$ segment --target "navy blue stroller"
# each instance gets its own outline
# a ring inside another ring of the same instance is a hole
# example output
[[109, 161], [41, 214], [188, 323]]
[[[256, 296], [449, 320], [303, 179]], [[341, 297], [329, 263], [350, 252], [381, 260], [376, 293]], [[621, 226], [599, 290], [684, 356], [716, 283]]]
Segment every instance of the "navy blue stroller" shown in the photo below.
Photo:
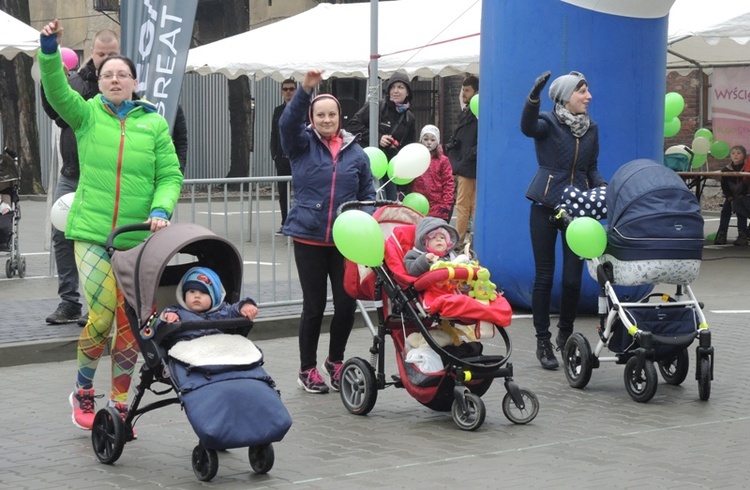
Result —
[[[713, 351], [708, 324], [690, 285], [699, 274], [703, 245], [703, 221], [698, 200], [673, 170], [650, 160], [641, 159], [629, 162], [618, 169], [610, 182], [607, 197], [608, 214], [607, 247], [603, 256], [587, 261], [588, 273], [600, 283], [598, 342], [593, 351], [588, 341], [581, 333], [573, 333], [562, 350], [566, 377], [573, 388], [584, 388], [589, 383], [592, 372], [603, 360], [625, 365], [624, 380], [627, 392], [636, 402], [647, 402], [656, 394], [658, 381], [655, 363], [665, 382], [672, 385], [679, 385], [686, 379], [689, 369], [689, 347], [697, 338], [695, 375], [701, 400], [708, 400], [713, 372]], [[676, 286], [675, 294], [651, 293], [639, 301], [625, 302], [619, 300], [613, 285], [636, 286], [646, 284], [667, 284]], [[605, 347], [615, 355], [610, 357], [602, 356]]]
[[[275, 457], [272, 442], [280, 441], [289, 429], [292, 422], [272, 379], [262, 367], [264, 362], [262, 352], [246, 337], [254, 323], [247, 318], [193, 322], [157, 323], [158, 315], [163, 308], [175, 302], [175, 290], [185, 272], [195, 266], [209, 267], [218, 274], [226, 292], [225, 301], [232, 303], [239, 301], [243, 266], [240, 254], [231, 242], [198, 225], [190, 223], [176, 223], [148, 237], [142, 244], [127, 251], [116, 251], [113, 244], [119, 234], [148, 229], [149, 225], [139, 224], [118, 228], [109, 236], [107, 246], [118, 286], [123, 292], [126, 313], [144, 359], [136, 392], [125, 420], [113, 407], [102, 408], [97, 412], [92, 430], [92, 442], [95, 454], [101, 463], [112, 464], [120, 457], [126, 442], [133, 440], [133, 425], [138, 418], [147, 412], [172, 404], [180, 403], [200, 442], [192, 451], [192, 467], [199, 481], [209, 481], [216, 476], [218, 469], [218, 451], [232, 448], [247, 447], [250, 466], [258, 474], [267, 473], [273, 466]], [[160, 396], [173, 392], [176, 396], [140, 406], [146, 390]], [[151, 386], [157, 383], [167, 386], [157, 391]], [[204, 331], [207, 335], [195, 335], [195, 331]]]

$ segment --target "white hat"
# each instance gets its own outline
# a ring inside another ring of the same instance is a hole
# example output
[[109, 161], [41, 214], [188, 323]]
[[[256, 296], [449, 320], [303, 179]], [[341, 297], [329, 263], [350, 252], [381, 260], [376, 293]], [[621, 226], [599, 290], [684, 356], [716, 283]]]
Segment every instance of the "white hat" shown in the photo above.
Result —
[[428, 124], [429, 125], [425, 125], [421, 131], [420, 136], [420, 141], [422, 140], [425, 134], [432, 134], [435, 138], [437, 140], [437, 144], [440, 144], [440, 132], [438, 128], [436, 126]]

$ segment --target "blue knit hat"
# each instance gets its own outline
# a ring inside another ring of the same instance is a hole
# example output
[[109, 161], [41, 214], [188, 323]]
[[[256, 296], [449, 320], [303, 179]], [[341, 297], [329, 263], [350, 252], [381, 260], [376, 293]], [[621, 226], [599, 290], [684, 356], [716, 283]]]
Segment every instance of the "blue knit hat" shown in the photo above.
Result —
[[211, 269], [204, 267], [195, 267], [188, 270], [180, 281], [180, 287], [177, 292], [177, 298], [180, 303], [184, 305], [185, 295], [191, 289], [197, 290], [209, 295], [211, 299], [210, 311], [216, 308], [222, 303], [225, 293], [223, 286], [217, 274]]

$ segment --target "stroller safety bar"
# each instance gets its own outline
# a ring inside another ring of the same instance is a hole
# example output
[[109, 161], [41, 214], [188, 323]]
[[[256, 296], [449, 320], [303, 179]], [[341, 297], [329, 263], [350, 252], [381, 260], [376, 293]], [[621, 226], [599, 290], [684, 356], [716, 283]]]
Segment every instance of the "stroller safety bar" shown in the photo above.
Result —
[[403, 206], [401, 202], [397, 201], [383, 200], [377, 200], [373, 201], [350, 201], [342, 203], [337, 210], [337, 215], [349, 210], [355, 210], [364, 208], [379, 207], [390, 205]]
[[116, 237], [122, 234], [130, 232], [141, 231], [145, 231], [150, 230], [150, 223], [139, 223], [122, 226], [115, 229], [110, 233], [106, 241], [105, 245], [105, 249], [109, 256], [111, 257], [115, 251], [114, 245], [114, 241]]
[[246, 336], [253, 326], [253, 321], [246, 318], [238, 318], [236, 319], [214, 320], [183, 322], [165, 323], [160, 324], [153, 336], [154, 340], [159, 344], [165, 339], [174, 333], [192, 330], [213, 330], [217, 329], [229, 333], [238, 333]]

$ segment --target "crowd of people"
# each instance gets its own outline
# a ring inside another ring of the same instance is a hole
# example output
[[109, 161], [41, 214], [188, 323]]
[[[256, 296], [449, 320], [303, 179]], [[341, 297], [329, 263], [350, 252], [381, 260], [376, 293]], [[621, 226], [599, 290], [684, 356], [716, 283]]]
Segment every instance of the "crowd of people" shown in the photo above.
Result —
[[[39, 59], [45, 111], [61, 129], [60, 147], [63, 162], [54, 197], [76, 192], [65, 231], [53, 230], [54, 251], [58, 267], [60, 306], [46, 321], [52, 325], [80, 320], [83, 328], [78, 344], [78, 368], [70, 398], [74, 425], [90, 430], [94, 414], [93, 378], [113, 327], [111, 390], [108, 403], [126, 414], [128, 392], [138, 353], [104, 244], [111, 225], [148, 222], [152, 233], [168, 226], [182, 183], [187, 146], [184, 116], [180, 111], [174, 134], [152, 104], [138, 97], [135, 65], [120, 52], [118, 35], [108, 29], [95, 35], [89, 59], [80, 70], [66, 73], [58, 49], [62, 28], [56, 20], [42, 28]], [[281, 222], [277, 233], [291, 237], [303, 300], [299, 326], [299, 386], [307, 392], [317, 394], [338, 391], [347, 342], [355, 320], [355, 300], [343, 289], [345, 259], [332, 241], [336, 210], [344, 201], [373, 201], [378, 193], [364, 148], [370, 146], [369, 104], [365, 104], [344, 126], [341, 103], [331, 94], [317, 92], [325, 70], [311, 68], [300, 83], [290, 77], [281, 83], [282, 102], [273, 111], [270, 151], [277, 175], [292, 178], [278, 183]], [[548, 95], [555, 107], [550, 111], [540, 111], [542, 93], [552, 74], [546, 71], [535, 80], [520, 115], [521, 133], [534, 140], [538, 169], [524, 195], [530, 201], [529, 227], [535, 270], [531, 304], [539, 361], [543, 369], [557, 369], [555, 346], [559, 351], [573, 332], [580, 294], [583, 263], [567, 244], [558, 213], [565, 184], [584, 190], [607, 186], [598, 169], [598, 127], [587, 111], [592, 98], [585, 75], [576, 71], [557, 77], [549, 84]], [[429, 150], [430, 164], [424, 173], [405, 186], [398, 187], [385, 176], [378, 185], [391, 202], [412, 191], [424, 195], [430, 205], [416, 247], [406, 255], [409, 272], [417, 276], [439, 260], [448, 260], [470, 244], [476, 201], [478, 119], [470, 109], [470, 100], [479, 93], [479, 79], [471, 74], [463, 80], [460, 95], [461, 108], [449, 138], [441, 138], [440, 128], [430, 123], [419, 129], [412, 111], [413, 93], [410, 78], [399, 72], [387, 79], [378, 117], [376, 143], [390, 161], [409, 143], [420, 143]], [[177, 305], [162, 313], [162, 322], [179, 321], [182, 317], [257, 316], [256, 302], [248, 298], [230, 306], [212, 286], [221, 282], [208, 271], [191, 271], [181, 282]], [[750, 210], [750, 184], [743, 178], [726, 178], [721, 183], [725, 199], [715, 244], [726, 244], [731, 214], [737, 213], [738, 236], [733, 245], [747, 245]], [[562, 243], [562, 294], [554, 346], [549, 325], [558, 236]], [[318, 347], [330, 283], [334, 306], [327, 354], [319, 368]], [[747, 171], [747, 150], [735, 145], [724, 171]], [[134, 247], [140, 240], [136, 236], [117, 243], [122, 248]], [[82, 290], [88, 313], [84, 315], [79, 286]], [[90, 196], [83, 202], [82, 189]], [[455, 215], [456, 227], [449, 225]]]

